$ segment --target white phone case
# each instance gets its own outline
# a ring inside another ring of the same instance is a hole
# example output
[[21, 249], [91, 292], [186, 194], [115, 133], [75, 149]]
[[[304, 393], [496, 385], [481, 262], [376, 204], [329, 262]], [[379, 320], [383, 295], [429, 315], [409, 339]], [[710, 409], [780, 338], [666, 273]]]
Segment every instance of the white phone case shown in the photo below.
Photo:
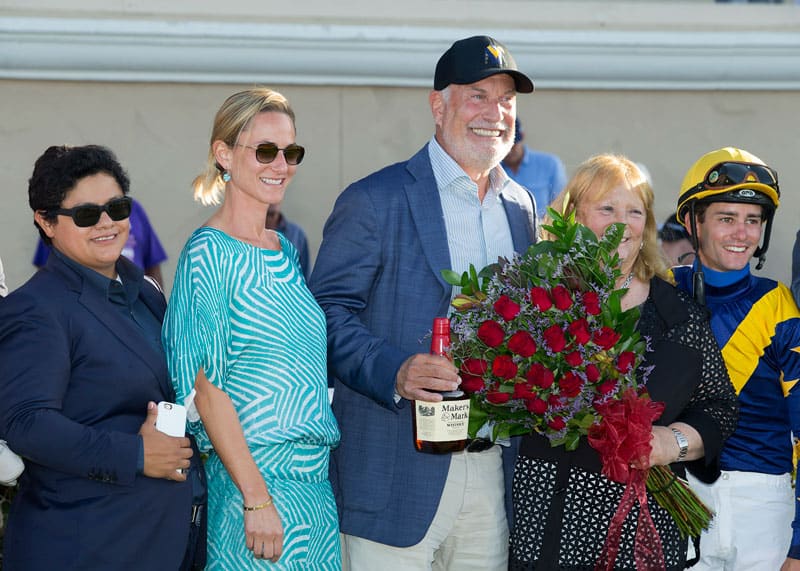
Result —
[[186, 420], [186, 408], [181, 405], [163, 401], [158, 403], [158, 412], [156, 424], [156, 429], [170, 436], [181, 437], [185, 436]]
[[22, 459], [9, 448], [4, 440], [0, 440], [0, 485], [5, 486], [12, 486], [16, 484], [16, 480], [24, 470], [24, 465]]

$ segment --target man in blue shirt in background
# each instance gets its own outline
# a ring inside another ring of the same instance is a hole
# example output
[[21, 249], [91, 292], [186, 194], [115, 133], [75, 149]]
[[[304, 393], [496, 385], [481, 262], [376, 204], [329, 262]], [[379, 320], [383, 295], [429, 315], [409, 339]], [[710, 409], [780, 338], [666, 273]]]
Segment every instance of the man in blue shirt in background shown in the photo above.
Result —
[[565, 185], [567, 180], [565, 169], [563, 164], [559, 157], [553, 154], [532, 150], [523, 143], [525, 135], [518, 117], [515, 123], [515, 136], [513, 146], [501, 163], [507, 175], [530, 192], [535, 199], [537, 216], [541, 219], [546, 213], [547, 208]]

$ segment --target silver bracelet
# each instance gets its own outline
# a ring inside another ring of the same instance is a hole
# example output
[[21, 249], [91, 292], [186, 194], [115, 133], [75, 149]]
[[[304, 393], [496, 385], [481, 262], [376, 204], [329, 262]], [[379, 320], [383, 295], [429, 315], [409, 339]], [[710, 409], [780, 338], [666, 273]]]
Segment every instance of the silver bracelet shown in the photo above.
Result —
[[688, 452], [689, 442], [686, 436], [679, 430], [671, 427], [671, 429], [675, 437], [677, 443], [679, 447], [679, 453], [676, 462], [682, 462], [685, 458]]

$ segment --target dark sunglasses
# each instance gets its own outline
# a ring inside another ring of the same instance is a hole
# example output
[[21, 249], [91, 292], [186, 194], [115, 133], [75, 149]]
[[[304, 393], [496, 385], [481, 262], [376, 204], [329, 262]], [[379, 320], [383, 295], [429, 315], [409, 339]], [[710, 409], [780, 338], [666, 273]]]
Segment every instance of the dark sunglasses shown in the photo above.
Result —
[[96, 225], [99, 221], [103, 212], [106, 212], [113, 221], [118, 221], [126, 219], [130, 217], [132, 206], [132, 199], [128, 197], [113, 198], [104, 205], [92, 204], [84, 204], [68, 209], [59, 209], [48, 211], [51, 214], [67, 216], [71, 217], [76, 226], [81, 227], [88, 227]]
[[275, 160], [279, 151], [282, 151], [287, 164], [292, 165], [299, 165], [303, 160], [305, 153], [304, 147], [295, 144], [291, 144], [284, 148], [279, 148], [275, 143], [262, 143], [255, 147], [246, 145], [239, 144], [239, 146], [254, 149], [257, 161], [263, 164], [269, 164]]
[[777, 191], [778, 189], [778, 183], [777, 172], [767, 166], [748, 163], [727, 162], [717, 164], [709, 170], [704, 179], [703, 184], [706, 188], [723, 188], [743, 184], [749, 182], [757, 182], [769, 186]]

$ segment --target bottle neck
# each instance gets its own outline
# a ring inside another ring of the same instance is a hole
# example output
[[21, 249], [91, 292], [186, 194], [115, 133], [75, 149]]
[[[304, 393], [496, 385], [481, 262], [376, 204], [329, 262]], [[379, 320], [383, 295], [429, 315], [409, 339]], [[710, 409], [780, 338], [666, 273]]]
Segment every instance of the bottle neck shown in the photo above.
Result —
[[440, 335], [434, 334], [431, 343], [430, 354], [437, 355], [449, 357], [450, 347], [450, 339], [449, 335]]

